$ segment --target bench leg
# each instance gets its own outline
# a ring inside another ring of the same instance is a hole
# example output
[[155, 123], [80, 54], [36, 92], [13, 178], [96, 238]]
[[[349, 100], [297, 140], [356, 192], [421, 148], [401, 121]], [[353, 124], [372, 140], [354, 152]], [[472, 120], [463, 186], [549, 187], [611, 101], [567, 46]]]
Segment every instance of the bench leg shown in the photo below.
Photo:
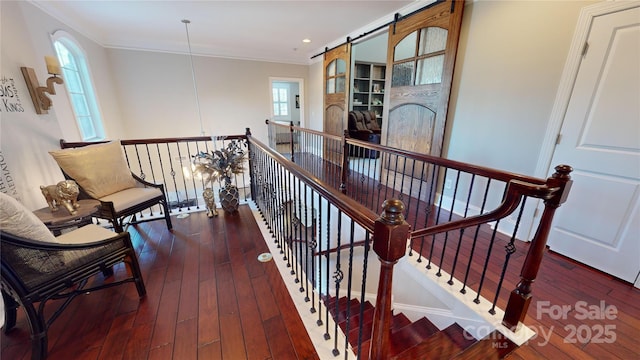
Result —
[[2, 297], [4, 302], [5, 320], [4, 328], [4, 332], [7, 333], [15, 326], [16, 322], [17, 309], [19, 305], [11, 296], [2, 291]]
[[168, 201], [163, 201], [162, 204], [164, 211], [165, 219], [168, 230], [171, 230], [172, 228], [172, 224], [169, 209], [167, 202]]
[[23, 307], [26, 313], [29, 322], [31, 333], [32, 353], [31, 360], [43, 360], [47, 358], [48, 346], [47, 328], [45, 323], [44, 314], [39, 314], [32, 303], [25, 303]]

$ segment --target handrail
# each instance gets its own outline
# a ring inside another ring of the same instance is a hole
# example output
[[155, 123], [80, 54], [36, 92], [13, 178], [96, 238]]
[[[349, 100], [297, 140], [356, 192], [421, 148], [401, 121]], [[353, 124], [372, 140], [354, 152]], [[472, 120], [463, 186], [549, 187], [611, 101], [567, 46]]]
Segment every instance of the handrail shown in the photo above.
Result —
[[[505, 171], [500, 171], [487, 167], [466, 163], [459, 161], [410, 151], [386, 146], [348, 137], [344, 137], [345, 143], [372, 150], [383, 151], [392, 154], [407, 157], [415, 160], [422, 161], [441, 166], [474, 173], [478, 175], [490, 177], [498, 180], [507, 182], [513, 179], [534, 184], [543, 185], [547, 182], [543, 179]], [[326, 133], [293, 125], [285, 125], [267, 120], [264, 122], [268, 125], [285, 128], [288, 130], [312, 134], [335, 140], [343, 140], [343, 136], [339, 136]]]
[[548, 199], [556, 192], [560, 190], [560, 187], [551, 188], [540, 186], [532, 186], [524, 181], [513, 180], [508, 183], [507, 190], [503, 201], [498, 208], [484, 214], [468, 217], [463, 219], [435, 225], [411, 232], [411, 238], [417, 238], [443, 232], [460, 229], [498, 220], [507, 216], [514, 212], [520, 204], [523, 196], [530, 196], [544, 199]]
[[537, 178], [511, 172], [504, 171], [500, 171], [486, 167], [471, 164], [449, 159], [410, 151], [386, 146], [351, 138], [347, 138], [346, 143], [369, 149], [376, 150], [383, 150], [388, 153], [397, 155], [401, 155], [415, 160], [422, 161], [445, 167], [463, 171], [470, 172], [483, 176], [491, 177], [495, 179], [507, 182], [512, 179], [535, 184], [542, 185], [546, 183], [544, 179]]
[[373, 232], [375, 219], [379, 216], [366, 207], [356, 201], [334, 189], [327, 183], [302, 168], [296, 164], [289, 161], [283, 156], [270, 148], [258, 140], [254, 138], [249, 134], [247, 137], [250, 143], [255, 145], [263, 151], [267, 153], [275, 160], [282, 165], [286, 165], [287, 169], [296, 176], [304, 180], [306, 184], [312, 188], [317, 192], [329, 200], [341, 211], [349, 215], [364, 228]]
[[289, 131], [299, 131], [321, 136], [331, 139], [338, 140], [342, 140], [342, 136], [339, 136], [318, 131], [311, 129], [304, 128], [293, 125], [292, 124], [288, 125], [281, 124], [274, 121], [269, 121], [271, 120], [265, 119], [265, 124], [277, 127], [285, 128]]
[[[448, 266], [451, 278], [448, 283], [452, 285], [461, 242], [466, 241], [463, 237], [464, 229], [475, 229], [475, 235], [471, 234], [471, 257], [475, 248], [481, 224], [495, 223], [485, 256], [484, 265], [486, 269], [499, 226], [506, 226], [505, 235], [510, 237], [506, 242], [504, 260], [492, 307], [489, 312], [493, 314], [511, 254], [515, 252], [516, 245], [514, 241], [519, 234], [520, 222], [523, 217], [527, 198], [541, 199], [544, 203], [543, 213], [538, 219], [534, 214], [535, 234], [532, 238], [525, 262], [520, 270], [522, 279], [510, 296], [502, 323], [512, 329], [516, 329], [526, 314], [531, 296], [531, 286], [536, 277], [545, 247], [555, 209], [564, 203], [571, 186], [571, 166], [559, 164], [550, 178], [543, 179], [390, 147], [349, 137], [347, 132], [341, 137], [299, 127], [293, 125], [273, 124], [267, 121], [268, 125], [289, 129], [292, 139], [295, 132], [322, 137], [308, 140], [307, 147], [291, 148], [291, 158], [304, 156], [305, 150], [308, 163], [319, 162], [329, 166], [339, 166], [341, 179], [339, 190], [365, 205], [378, 206], [372, 194], [377, 194], [379, 200], [387, 200], [387, 192], [407, 201], [407, 214], [413, 216], [414, 228], [409, 233], [409, 238], [418, 244], [414, 250], [413, 244], [408, 252], [417, 251], [419, 263], [423, 254], [423, 244], [430, 246], [430, 250], [426, 250], [429, 270], [433, 259], [438, 268], [442, 270], [446, 251], [454, 251], [453, 266]], [[315, 144], [325, 144], [329, 140], [342, 142], [342, 146], [332, 146], [342, 152], [330, 160], [324, 157], [324, 152], [312, 147]], [[465, 293], [472, 261], [469, 257], [461, 292]], [[485, 277], [483, 270], [474, 301], [478, 302]], [[517, 217], [500, 225], [500, 220], [505, 219], [519, 209]], [[448, 238], [457, 243], [457, 250], [447, 245]], [[432, 260], [435, 243], [441, 248]], [[461, 230], [453, 236], [451, 230]], [[317, 173], [324, 175], [322, 169]]]
[[[180, 143], [198, 141], [211, 141], [212, 139], [221, 140], [238, 140], [245, 139], [247, 135], [230, 135], [226, 136], [206, 136], [184, 137], [157, 138], [141, 139], [130, 139], [120, 140], [122, 145], [150, 144], [171, 143]], [[109, 140], [90, 142], [68, 142], [63, 139], [60, 139], [60, 144], [61, 148], [65, 148], [80, 147], [92, 144], [96, 144], [109, 142]]]

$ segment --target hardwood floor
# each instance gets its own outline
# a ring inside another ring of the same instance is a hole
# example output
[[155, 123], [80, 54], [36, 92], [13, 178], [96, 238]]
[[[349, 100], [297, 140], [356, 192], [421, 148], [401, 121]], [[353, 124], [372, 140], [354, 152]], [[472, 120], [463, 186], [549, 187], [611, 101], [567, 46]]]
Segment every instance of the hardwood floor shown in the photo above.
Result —
[[[256, 257], [268, 249], [249, 207], [244, 204], [237, 215], [221, 214], [218, 218], [208, 219], [203, 211], [183, 219], [173, 218], [174, 232], [167, 231], [163, 220], [128, 228], [138, 253], [147, 289], [147, 296], [140, 301], [132, 284], [112, 288], [77, 298], [49, 330], [49, 359], [315, 359], [319, 358], [294, 307], [274, 262], [260, 263]], [[551, 252], [546, 252], [538, 278], [533, 287], [533, 299], [525, 322], [540, 334], [510, 355], [511, 359], [637, 359], [640, 355], [640, 343], [636, 338], [640, 332], [640, 291], [627, 284]], [[30, 359], [29, 329], [23, 313], [19, 309], [16, 329], [1, 336], [2, 359]], [[616, 307], [617, 313], [608, 319], [579, 320], [579, 301], [599, 306], [601, 301]], [[553, 313], [538, 313], [539, 304], [542, 309], [558, 305], [572, 307], [565, 319]], [[511, 284], [517, 282], [518, 274], [510, 273], [505, 281]], [[115, 276], [124, 271], [124, 267], [117, 267]], [[597, 335], [606, 325], [609, 330]]]
[[[183, 219], [173, 218], [174, 232], [167, 231], [163, 221], [156, 221], [129, 228], [140, 262], [147, 290], [146, 298], [139, 300], [133, 284], [111, 288], [76, 298], [49, 330], [49, 359], [318, 359], [315, 350], [297, 313], [289, 309], [294, 308], [274, 262], [261, 263], [256, 259], [267, 248], [249, 207], [244, 204], [236, 215], [223, 214], [210, 220], [202, 211]], [[19, 309], [16, 329], [2, 336], [2, 359], [30, 359], [29, 329], [23, 313]], [[124, 268], [115, 268], [117, 276]]]

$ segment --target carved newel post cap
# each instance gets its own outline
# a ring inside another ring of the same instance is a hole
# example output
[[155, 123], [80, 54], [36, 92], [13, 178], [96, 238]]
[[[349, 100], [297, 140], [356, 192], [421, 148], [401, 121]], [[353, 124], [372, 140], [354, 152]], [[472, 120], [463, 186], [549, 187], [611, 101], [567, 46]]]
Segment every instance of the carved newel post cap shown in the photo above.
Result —
[[572, 167], [568, 165], [558, 165], [554, 168], [556, 172], [557, 173], [553, 174], [553, 177], [558, 178], [568, 178], [570, 173], [574, 170], [573, 169]]
[[401, 224], [404, 220], [404, 214], [405, 207], [402, 201], [397, 199], [390, 199], [384, 201], [382, 205], [383, 211], [380, 216], [386, 223], [391, 224]]

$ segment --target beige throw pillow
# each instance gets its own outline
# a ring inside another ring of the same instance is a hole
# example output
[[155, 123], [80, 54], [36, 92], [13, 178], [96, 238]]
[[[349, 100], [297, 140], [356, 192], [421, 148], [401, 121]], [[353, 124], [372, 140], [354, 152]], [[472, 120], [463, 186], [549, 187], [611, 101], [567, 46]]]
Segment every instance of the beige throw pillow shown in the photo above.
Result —
[[126, 189], [134, 187], [136, 183], [128, 167], [119, 141], [112, 141], [107, 143], [91, 145], [85, 147], [57, 150], [49, 152], [53, 157], [63, 171], [73, 179], [90, 195], [95, 198], [100, 198], [117, 192]]
[[15, 199], [7, 194], [0, 192], [0, 230], [19, 237], [45, 242], [57, 242], [55, 238], [44, 224], [34, 213], [30, 211]]

